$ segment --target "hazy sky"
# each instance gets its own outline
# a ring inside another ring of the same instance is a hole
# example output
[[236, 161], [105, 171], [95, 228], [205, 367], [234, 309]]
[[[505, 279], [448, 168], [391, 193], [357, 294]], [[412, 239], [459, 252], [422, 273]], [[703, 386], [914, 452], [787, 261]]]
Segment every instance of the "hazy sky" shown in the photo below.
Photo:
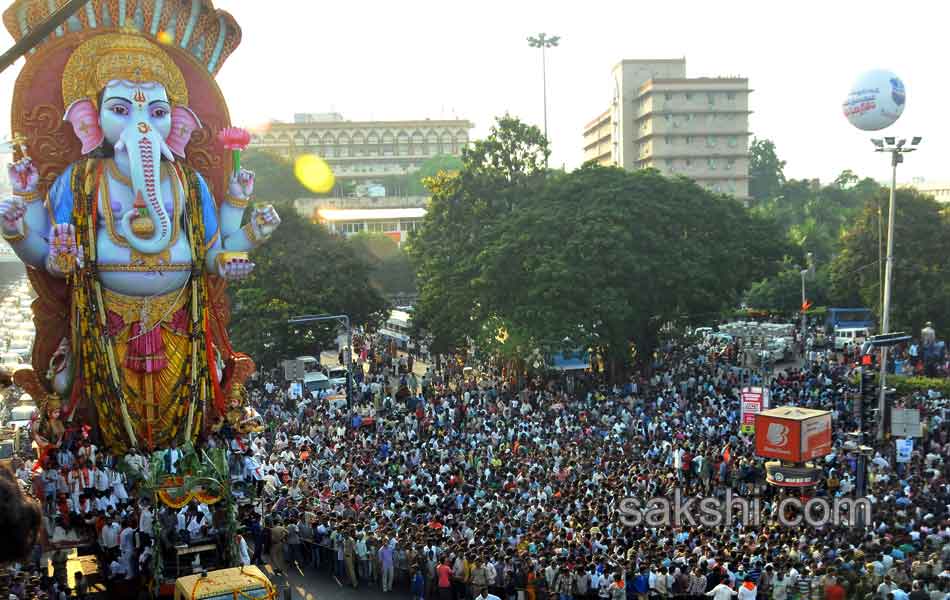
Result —
[[[832, 178], [845, 167], [878, 179], [889, 177], [887, 159], [872, 152], [869, 134], [853, 129], [841, 114], [841, 104], [853, 79], [869, 68], [890, 68], [903, 79], [908, 93], [905, 114], [887, 133], [924, 136], [923, 146], [902, 167], [900, 179], [922, 176], [932, 180], [950, 180], [950, 145], [948, 49], [950, 6], [944, 1], [811, 1], [667, 0], [663, 2], [526, 0], [435, 1], [425, 0], [216, 0], [215, 5], [231, 12], [243, 28], [243, 42], [218, 75], [236, 124], [250, 126], [272, 118], [291, 119], [294, 112], [339, 112], [350, 120], [458, 117], [473, 120], [477, 137], [485, 134], [494, 117], [507, 112], [540, 126], [542, 122], [540, 51], [528, 47], [525, 38], [541, 31], [561, 37], [561, 45], [548, 53], [549, 132], [553, 147], [552, 165], [575, 167], [582, 161], [582, 125], [607, 107], [611, 95], [610, 70], [622, 58], [687, 58], [687, 76], [748, 76], [752, 88], [750, 128], [756, 136], [773, 138], [790, 176]], [[9, 123], [10, 95], [22, 61], [0, 76], [0, 123]], [[12, 42], [4, 30], [5, 46]]]

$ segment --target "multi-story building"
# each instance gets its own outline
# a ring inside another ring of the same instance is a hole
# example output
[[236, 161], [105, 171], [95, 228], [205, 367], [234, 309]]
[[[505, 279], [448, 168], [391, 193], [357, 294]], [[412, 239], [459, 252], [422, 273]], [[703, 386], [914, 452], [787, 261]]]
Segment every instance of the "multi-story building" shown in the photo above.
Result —
[[[931, 181], [921, 178], [915, 178], [911, 185], [921, 192], [927, 194], [932, 195], [939, 203], [950, 203], [950, 182], [946, 181]], [[890, 185], [888, 183], [881, 185]]]
[[631, 169], [654, 168], [667, 175], [685, 175], [712, 191], [726, 193], [744, 199], [748, 197], [749, 92], [748, 79], [736, 77], [708, 78], [686, 78], [685, 58], [661, 60], [624, 60], [613, 68], [614, 84], [613, 101], [608, 109], [586, 125], [584, 131], [584, 160]]
[[304, 154], [317, 154], [327, 161], [338, 179], [378, 179], [390, 175], [405, 175], [417, 169], [428, 158], [438, 155], [460, 156], [463, 148], [468, 144], [473, 123], [465, 120], [347, 121], [338, 113], [312, 114], [298, 113], [292, 123], [273, 121], [263, 131], [252, 132], [251, 146], [291, 158]]

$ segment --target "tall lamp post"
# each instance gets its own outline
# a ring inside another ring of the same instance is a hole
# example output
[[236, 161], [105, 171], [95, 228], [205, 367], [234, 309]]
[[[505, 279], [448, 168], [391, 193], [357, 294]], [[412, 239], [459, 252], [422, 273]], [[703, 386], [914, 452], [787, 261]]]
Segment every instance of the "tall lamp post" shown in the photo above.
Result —
[[[908, 147], [906, 138], [885, 137], [883, 140], [878, 138], [872, 139], [876, 152], [890, 153], [891, 157], [892, 175], [891, 180], [888, 215], [887, 247], [885, 269], [884, 292], [882, 315], [882, 334], [890, 333], [890, 309], [893, 273], [893, 256], [897, 166], [904, 161], [903, 155], [916, 150], [922, 138], [914, 135]], [[885, 435], [885, 426], [886, 378], [888, 349], [885, 345], [881, 350], [880, 383], [878, 414], [879, 423], [877, 435], [877, 440], [883, 440]]]
[[542, 66], [543, 88], [544, 116], [544, 134], [546, 139], [548, 134], [547, 129], [547, 106], [546, 83], [546, 58], [545, 49], [558, 46], [559, 42], [559, 36], [553, 36], [549, 37], [543, 32], [536, 36], [532, 36], [527, 38], [530, 47], [536, 48], [540, 48], [542, 52]]
[[287, 321], [290, 324], [304, 324], [325, 321], [335, 321], [346, 327], [347, 343], [344, 354], [347, 373], [346, 394], [347, 409], [351, 409], [352, 377], [351, 361], [352, 339], [352, 333], [350, 319], [348, 315], [306, 315], [293, 318]]

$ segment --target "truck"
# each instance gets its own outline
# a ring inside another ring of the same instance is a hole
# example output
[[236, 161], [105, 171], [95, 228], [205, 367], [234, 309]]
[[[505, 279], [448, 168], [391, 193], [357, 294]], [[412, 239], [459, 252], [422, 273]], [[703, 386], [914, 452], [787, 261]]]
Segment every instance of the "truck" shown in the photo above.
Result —
[[826, 332], [830, 334], [839, 329], [862, 329], [873, 330], [875, 326], [874, 315], [872, 310], [867, 308], [828, 308], [826, 314], [826, 321], [825, 326]]

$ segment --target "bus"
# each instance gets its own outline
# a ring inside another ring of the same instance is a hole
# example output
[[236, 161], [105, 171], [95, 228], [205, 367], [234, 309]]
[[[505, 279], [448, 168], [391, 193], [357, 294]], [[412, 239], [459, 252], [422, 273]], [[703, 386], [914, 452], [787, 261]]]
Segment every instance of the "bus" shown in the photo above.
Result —
[[399, 307], [396, 309], [392, 310], [388, 319], [379, 330], [379, 334], [384, 337], [394, 340], [396, 344], [399, 348], [404, 350], [408, 349], [411, 343], [411, 307]]

